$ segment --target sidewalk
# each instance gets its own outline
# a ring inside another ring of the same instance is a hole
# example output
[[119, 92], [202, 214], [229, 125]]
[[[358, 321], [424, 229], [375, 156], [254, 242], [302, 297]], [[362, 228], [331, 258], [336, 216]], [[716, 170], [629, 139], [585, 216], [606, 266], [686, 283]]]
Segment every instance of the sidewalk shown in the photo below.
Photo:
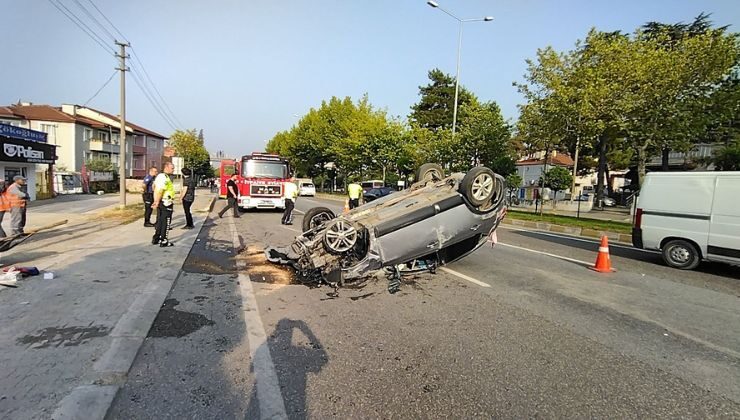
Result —
[[4, 374], [0, 379], [0, 419], [50, 418], [102, 418], [133, 361], [203, 224], [206, 214], [197, 211], [208, 207], [212, 196], [208, 194], [199, 194], [193, 207], [196, 230], [180, 230], [185, 221], [181, 209], [176, 207], [171, 239], [177, 246], [169, 248], [160, 248], [149, 244], [153, 231], [139, 223], [130, 223], [52, 243], [33, 250], [30, 241], [2, 256], [11, 260], [23, 260], [43, 271], [52, 271], [56, 278], [45, 281], [41, 275], [18, 281], [18, 288], [0, 290], [0, 366], [4, 366]]

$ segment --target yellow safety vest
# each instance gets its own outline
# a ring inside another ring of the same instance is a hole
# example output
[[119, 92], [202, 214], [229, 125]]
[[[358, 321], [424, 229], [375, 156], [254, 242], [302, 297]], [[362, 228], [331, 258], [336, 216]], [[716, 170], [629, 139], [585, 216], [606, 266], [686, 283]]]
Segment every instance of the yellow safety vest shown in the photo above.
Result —
[[362, 189], [361, 185], [353, 183], [348, 185], [348, 194], [350, 199], [358, 199], [361, 197], [362, 193]]

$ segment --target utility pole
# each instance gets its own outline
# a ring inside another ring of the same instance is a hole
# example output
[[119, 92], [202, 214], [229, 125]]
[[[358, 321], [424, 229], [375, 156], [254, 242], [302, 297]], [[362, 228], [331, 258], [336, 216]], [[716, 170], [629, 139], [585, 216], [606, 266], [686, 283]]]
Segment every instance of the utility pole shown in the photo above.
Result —
[[119, 180], [120, 196], [119, 203], [121, 208], [126, 207], [126, 131], [125, 118], [126, 102], [125, 73], [127, 70], [125, 62], [127, 57], [125, 47], [130, 47], [130, 43], [114, 41], [120, 48], [120, 54], [116, 55], [120, 58], [120, 67], [116, 69], [121, 72], [120, 85], [120, 132], [119, 139], [120, 143], [119, 162]]

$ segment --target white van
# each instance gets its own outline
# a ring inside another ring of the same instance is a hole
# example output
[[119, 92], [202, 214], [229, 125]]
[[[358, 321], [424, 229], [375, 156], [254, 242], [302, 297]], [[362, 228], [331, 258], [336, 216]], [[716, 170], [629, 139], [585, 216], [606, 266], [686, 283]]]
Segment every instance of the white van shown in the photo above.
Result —
[[681, 269], [695, 269], [701, 260], [720, 261], [740, 265], [740, 172], [666, 172], [647, 174], [640, 191], [635, 210], [632, 235], [633, 245], [638, 248], [661, 250], [665, 262], [670, 266]]
[[299, 191], [299, 195], [302, 196], [309, 196], [313, 197], [316, 194], [315, 185], [310, 181], [307, 182], [303, 181], [298, 183]]

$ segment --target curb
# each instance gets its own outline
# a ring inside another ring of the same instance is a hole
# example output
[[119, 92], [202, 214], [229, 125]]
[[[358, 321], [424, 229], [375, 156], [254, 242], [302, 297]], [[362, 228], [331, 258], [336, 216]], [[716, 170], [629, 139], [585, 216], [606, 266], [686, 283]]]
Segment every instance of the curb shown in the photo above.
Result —
[[[150, 282], [136, 290], [140, 293], [116, 323], [109, 336], [112, 338], [111, 344], [102, 356], [94, 364], [87, 383], [76, 387], [60, 401], [51, 417], [55, 420], [64, 419], [104, 419], [114, 402], [118, 392], [125, 384], [130, 370], [164, 301], [169, 294], [173, 286], [182, 274], [182, 266], [183, 260], [173, 278], [163, 278], [164, 272], [169, 268], [164, 267], [157, 271]], [[199, 229], [191, 231], [188, 235], [194, 235], [193, 244], [200, 234], [208, 218], [206, 214]], [[215, 196], [209, 206], [209, 212], [215, 201]], [[189, 249], [184, 258], [190, 254]]]
[[556, 233], [561, 233], [591, 239], [599, 239], [603, 236], [607, 236], [610, 241], [630, 245], [632, 245], [632, 238], [630, 234], [619, 233], [608, 231], [602, 231], [586, 228], [574, 227], [552, 224], [544, 222], [537, 222], [514, 219], [509, 219], [505, 218], [501, 223], [508, 225], [519, 226]]
[[202, 209], [198, 210], [197, 211], [197, 212], [202, 213], [209, 213], [212, 211], [216, 201], [218, 197], [217, 196], [213, 196], [210, 200], [208, 205]]

